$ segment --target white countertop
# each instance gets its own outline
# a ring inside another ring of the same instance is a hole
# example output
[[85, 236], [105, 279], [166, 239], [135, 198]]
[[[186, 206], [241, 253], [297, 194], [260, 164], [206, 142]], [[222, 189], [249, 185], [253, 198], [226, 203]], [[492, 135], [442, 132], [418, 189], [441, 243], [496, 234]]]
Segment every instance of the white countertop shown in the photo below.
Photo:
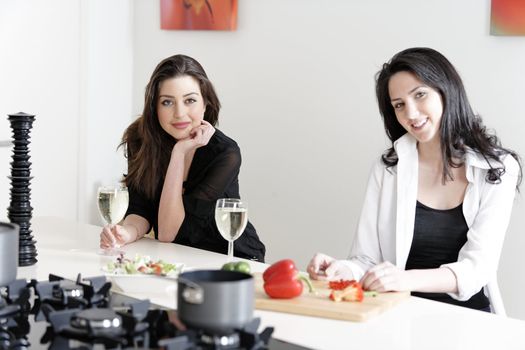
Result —
[[[478, 311], [414, 297], [411, 297], [390, 310], [364, 323], [356, 323], [257, 310], [254, 314], [262, 319], [262, 327], [275, 326], [274, 337], [312, 348], [330, 350], [359, 348], [368, 350], [373, 349], [403, 350], [414, 349], [474, 349], [525, 349], [525, 321], [518, 320]], [[37, 243], [38, 261], [37, 265], [18, 268], [18, 278], [47, 280], [49, 273], [75, 279], [78, 272], [86, 277], [102, 275], [101, 267], [116, 258], [97, 254], [101, 227], [76, 223], [57, 218], [39, 217], [32, 220], [32, 229]], [[150, 239], [143, 239], [123, 248], [128, 256], [133, 256], [137, 253], [150, 255], [153, 259], [161, 259], [171, 262], [183, 262], [187, 267], [218, 269], [226, 260], [226, 256], [170, 243], [163, 243]], [[176, 307], [176, 296], [173, 289], [157, 290], [146, 293], [131, 293], [132, 296], [150, 299], [153, 303], [167, 307]], [[263, 271], [267, 265], [250, 262], [254, 271]]]

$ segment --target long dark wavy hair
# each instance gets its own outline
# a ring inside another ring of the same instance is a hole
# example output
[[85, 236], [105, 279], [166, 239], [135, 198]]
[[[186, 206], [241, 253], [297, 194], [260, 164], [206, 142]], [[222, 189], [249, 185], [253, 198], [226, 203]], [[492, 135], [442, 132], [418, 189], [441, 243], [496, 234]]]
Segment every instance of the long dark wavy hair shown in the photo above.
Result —
[[204, 119], [214, 126], [218, 123], [218, 117], [221, 105], [214, 88], [201, 65], [193, 58], [183, 55], [175, 55], [165, 59], [158, 64], [154, 71], [146, 88], [143, 114], [125, 130], [122, 141], [119, 147], [124, 146], [126, 156], [128, 160], [128, 173], [123, 180], [128, 187], [132, 186], [144, 194], [147, 198], [154, 199], [159, 183], [163, 183], [169, 162], [171, 153], [176, 140], [162, 129], [159, 122], [157, 111], [157, 107], [159, 96], [160, 84], [167, 79], [183, 76], [190, 76], [198, 81], [206, 109], [204, 115]]
[[[505, 167], [499, 157], [504, 154], [510, 154], [518, 162], [520, 169], [517, 190], [522, 180], [522, 166], [520, 158], [514, 151], [502, 147], [499, 139], [496, 135], [489, 133], [484, 125], [480, 116], [475, 114], [468, 100], [463, 83], [458, 73], [451, 63], [441, 53], [429, 48], [410, 48], [396, 54], [376, 75], [376, 93], [380, 112], [383, 120], [386, 133], [392, 143], [392, 147], [386, 150], [382, 157], [383, 163], [388, 167], [396, 166], [398, 159], [393, 143], [407, 132], [398, 121], [389, 94], [389, 81], [394, 74], [403, 71], [410, 72], [425, 84], [438, 92], [441, 96], [443, 103], [443, 113], [440, 126], [440, 138], [443, 163], [443, 182], [453, 179], [450, 167], [460, 167], [464, 163], [467, 147], [482, 155], [490, 166], [485, 180], [490, 183], [499, 183], [505, 171]], [[493, 163], [501, 166], [493, 167]]]

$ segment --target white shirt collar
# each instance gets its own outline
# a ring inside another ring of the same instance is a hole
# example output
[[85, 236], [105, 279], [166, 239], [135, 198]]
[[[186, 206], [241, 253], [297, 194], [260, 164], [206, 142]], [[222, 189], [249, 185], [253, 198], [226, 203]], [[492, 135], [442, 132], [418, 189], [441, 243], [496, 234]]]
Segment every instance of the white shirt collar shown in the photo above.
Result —
[[[394, 142], [394, 147], [398, 156], [398, 158], [413, 157], [417, 151], [417, 140], [411, 135], [408, 132]], [[472, 150], [472, 149], [468, 147], [465, 156], [465, 162], [467, 167], [474, 167], [482, 169], [490, 169], [492, 164], [493, 169], [494, 168], [502, 167], [500, 163], [496, 162], [491, 159], [488, 161], [479, 153]]]

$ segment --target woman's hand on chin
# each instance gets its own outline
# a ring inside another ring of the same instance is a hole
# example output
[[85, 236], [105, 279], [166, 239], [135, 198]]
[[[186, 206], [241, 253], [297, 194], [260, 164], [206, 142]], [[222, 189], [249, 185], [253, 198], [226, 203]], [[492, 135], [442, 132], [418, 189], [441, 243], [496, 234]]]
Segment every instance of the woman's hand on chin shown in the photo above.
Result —
[[203, 146], [207, 145], [209, 141], [215, 132], [215, 128], [208, 122], [203, 120], [200, 125], [194, 128], [190, 131], [190, 135], [186, 138], [178, 140], [174, 147], [174, 151], [177, 151], [186, 154], [191, 151]]
[[208, 122], [202, 119], [200, 126], [194, 128], [190, 133], [190, 138], [195, 142], [197, 146], [196, 148], [201, 147], [207, 145], [209, 141], [215, 132], [215, 128]]

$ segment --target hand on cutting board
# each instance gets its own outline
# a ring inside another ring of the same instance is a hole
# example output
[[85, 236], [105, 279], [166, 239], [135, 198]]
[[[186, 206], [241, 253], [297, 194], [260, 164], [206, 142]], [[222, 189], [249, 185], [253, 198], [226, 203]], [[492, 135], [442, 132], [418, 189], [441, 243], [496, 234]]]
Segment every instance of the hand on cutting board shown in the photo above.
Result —
[[409, 285], [409, 277], [405, 270], [399, 268], [391, 263], [387, 261], [370, 268], [360, 280], [363, 289], [381, 292], [410, 290]]
[[350, 268], [340, 260], [336, 260], [336, 259], [332, 257], [322, 253], [317, 253], [310, 261], [307, 268], [307, 271], [312, 279], [317, 280], [350, 280], [354, 279], [353, 274]]

